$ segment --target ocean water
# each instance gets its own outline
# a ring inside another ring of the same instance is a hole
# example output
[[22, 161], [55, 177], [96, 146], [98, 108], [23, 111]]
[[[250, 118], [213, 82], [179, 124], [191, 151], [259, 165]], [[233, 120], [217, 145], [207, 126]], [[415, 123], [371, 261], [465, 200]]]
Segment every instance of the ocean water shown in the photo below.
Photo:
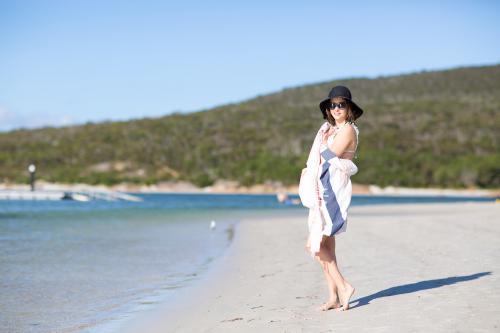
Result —
[[[179, 288], [184, 288], [195, 282], [229, 246], [239, 220], [251, 216], [267, 217], [274, 214], [291, 214], [304, 213], [306, 208], [279, 204], [274, 195], [157, 194], [139, 194], [143, 202], [110, 202], [100, 201], [84, 202], [62, 201], [0, 201], [0, 332], [103, 332], [110, 322], [122, 320], [163, 302], [167, 302]], [[352, 205], [398, 203], [468, 201], [485, 201], [494, 199], [454, 197], [391, 197], [353, 196]], [[213, 220], [216, 224], [215, 230], [209, 227]]]

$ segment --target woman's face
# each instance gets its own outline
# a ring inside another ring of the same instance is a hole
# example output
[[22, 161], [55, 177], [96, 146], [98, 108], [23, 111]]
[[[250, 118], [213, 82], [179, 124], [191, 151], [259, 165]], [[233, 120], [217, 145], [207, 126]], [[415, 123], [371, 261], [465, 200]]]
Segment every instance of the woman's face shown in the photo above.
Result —
[[331, 99], [331, 101], [332, 105], [329, 110], [329, 111], [334, 119], [335, 119], [336, 123], [342, 123], [346, 120], [347, 116], [347, 103], [343, 98], [339, 98], [338, 97]]

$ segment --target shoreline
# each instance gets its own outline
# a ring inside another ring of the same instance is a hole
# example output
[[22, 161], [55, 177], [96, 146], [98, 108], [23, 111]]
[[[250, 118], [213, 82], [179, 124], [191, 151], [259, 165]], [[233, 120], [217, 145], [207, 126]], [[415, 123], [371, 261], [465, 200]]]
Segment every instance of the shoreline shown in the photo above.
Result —
[[493, 330], [500, 326], [495, 310], [500, 303], [500, 296], [490, 291], [500, 288], [500, 279], [495, 275], [500, 269], [497, 240], [500, 233], [500, 225], [494, 223], [500, 207], [494, 203], [434, 203], [369, 206], [356, 206], [351, 208], [347, 233], [337, 236], [337, 253], [341, 271], [356, 288], [349, 311], [342, 313], [336, 311], [320, 312], [317, 308], [328, 294], [320, 267], [304, 250], [307, 227], [307, 211], [291, 216], [287, 214], [267, 218], [253, 217], [242, 218], [238, 225], [233, 243], [205, 276], [192, 286], [179, 292], [177, 304], [164, 305], [127, 323], [116, 332], [158, 332], [165, 331], [188, 332], [249, 332], [257, 330], [265, 332], [292, 332], [372, 330], [409, 332], [417, 330], [448, 331]]
[[[56, 183], [46, 182], [42, 180], [36, 182], [36, 190], [57, 190], [70, 191], [89, 190], [109, 192], [110, 191], [143, 194], [198, 194], [272, 194], [285, 193], [291, 195], [298, 195], [298, 185], [284, 186], [279, 183], [260, 184], [248, 187], [240, 186], [234, 182], [222, 181], [210, 186], [202, 188], [194, 186], [193, 184], [185, 182], [165, 183], [157, 185], [140, 185], [120, 184], [111, 186], [101, 185], [77, 184]], [[476, 189], [432, 188], [420, 188], [398, 187], [393, 186], [381, 187], [374, 185], [366, 185], [353, 183], [353, 195], [401, 196], [463, 196], [500, 198], [500, 189]], [[30, 191], [30, 186], [27, 184], [12, 184], [0, 183], [0, 190]]]

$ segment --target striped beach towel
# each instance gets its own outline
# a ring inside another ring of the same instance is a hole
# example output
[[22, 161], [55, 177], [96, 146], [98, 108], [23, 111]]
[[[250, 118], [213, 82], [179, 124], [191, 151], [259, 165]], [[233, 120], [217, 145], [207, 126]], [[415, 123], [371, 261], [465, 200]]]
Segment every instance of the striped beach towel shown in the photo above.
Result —
[[334, 152], [327, 148], [322, 150], [321, 145], [322, 136], [329, 128], [330, 124], [326, 121], [318, 131], [311, 149], [307, 163], [307, 172], [303, 171], [301, 179], [301, 183], [306, 183], [303, 179], [305, 174], [315, 186], [302, 186], [302, 192], [299, 192], [303, 205], [309, 208], [308, 224], [309, 234], [307, 246], [312, 256], [319, 252], [321, 242], [323, 235], [329, 236], [333, 236], [346, 230], [348, 209], [350, 205], [352, 194], [352, 185], [350, 177], [358, 172], [357, 166], [350, 159], [342, 159], [336, 156]]

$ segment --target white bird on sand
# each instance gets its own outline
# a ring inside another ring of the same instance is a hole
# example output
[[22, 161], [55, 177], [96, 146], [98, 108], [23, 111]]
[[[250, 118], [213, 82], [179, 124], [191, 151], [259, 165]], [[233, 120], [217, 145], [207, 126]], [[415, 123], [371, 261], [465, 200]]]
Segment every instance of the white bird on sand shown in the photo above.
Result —
[[210, 224], [210, 228], [211, 230], [215, 229], [216, 225], [216, 223], [213, 219]]

